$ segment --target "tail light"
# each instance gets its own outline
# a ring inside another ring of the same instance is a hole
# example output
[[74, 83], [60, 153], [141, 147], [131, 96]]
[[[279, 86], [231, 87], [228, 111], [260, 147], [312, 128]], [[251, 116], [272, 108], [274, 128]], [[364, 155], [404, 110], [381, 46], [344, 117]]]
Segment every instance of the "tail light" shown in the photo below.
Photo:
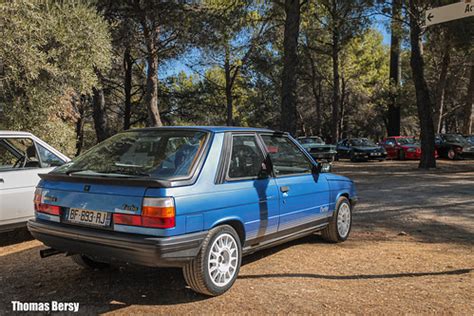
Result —
[[59, 206], [49, 204], [45, 203], [43, 198], [42, 189], [38, 187], [35, 191], [34, 198], [34, 207], [36, 212], [45, 213], [47, 214], [59, 216], [60, 215], [61, 207]]
[[171, 228], [175, 227], [175, 208], [174, 199], [170, 197], [165, 198], [144, 198], [143, 202], [141, 215], [122, 214], [118, 213], [114, 214], [114, 223], [124, 225], [138, 226], [154, 228]]

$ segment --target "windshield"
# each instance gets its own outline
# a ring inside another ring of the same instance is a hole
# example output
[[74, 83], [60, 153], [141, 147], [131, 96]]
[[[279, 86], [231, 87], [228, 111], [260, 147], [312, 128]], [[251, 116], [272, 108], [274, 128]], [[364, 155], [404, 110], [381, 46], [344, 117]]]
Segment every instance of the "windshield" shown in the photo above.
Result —
[[463, 136], [454, 134], [445, 134], [443, 136], [447, 142], [460, 143], [465, 143], [466, 141], [466, 140]]
[[398, 138], [397, 141], [400, 145], [407, 145], [414, 144], [418, 144], [418, 142], [415, 138], [411, 137], [408, 137], [404, 138]]
[[358, 139], [351, 139], [349, 142], [350, 145], [353, 146], [361, 146], [363, 147], [376, 146], [374, 143], [366, 138], [362, 138]]
[[320, 144], [324, 145], [325, 144], [323, 140], [319, 137], [307, 137], [305, 138], [300, 138], [299, 141], [302, 144]]
[[118, 134], [102, 142], [64, 166], [57, 168], [54, 172], [73, 174], [73, 173], [95, 175], [149, 177], [164, 179], [180, 178], [189, 176], [196, 161], [203, 148], [207, 136], [205, 132], [179, 130], [137, 130]]

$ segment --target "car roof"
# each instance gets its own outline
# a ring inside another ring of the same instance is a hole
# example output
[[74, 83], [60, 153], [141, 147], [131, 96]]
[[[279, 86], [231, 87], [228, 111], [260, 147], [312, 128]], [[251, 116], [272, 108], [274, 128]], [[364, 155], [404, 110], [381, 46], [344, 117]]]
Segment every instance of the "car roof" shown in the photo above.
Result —
[[227, 126], [164, 126], [162, 127], [150, 127], [146, 128], [132, 129], [133, 130], [161, 130], [159, 129], [166, 130], [174, 129], [179, 130], [200, 130], [214, 133], [233, 132], [276, 132], [273, 130], [262, 128], [241, 127]]
[[27, 132], [18, 131], [0, 130], [0, 135], [9, 136], [34, 136], [31, 133]]

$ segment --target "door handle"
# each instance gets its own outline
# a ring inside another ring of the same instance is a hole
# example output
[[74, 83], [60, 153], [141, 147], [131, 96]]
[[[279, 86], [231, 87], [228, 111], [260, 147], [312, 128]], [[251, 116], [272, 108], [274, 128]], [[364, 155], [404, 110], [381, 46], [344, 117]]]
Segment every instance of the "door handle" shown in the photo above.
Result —
[[281, 186], [280, 189], [281, 192], [284, 193], [288, 192], [290, 190], [288, 186]]

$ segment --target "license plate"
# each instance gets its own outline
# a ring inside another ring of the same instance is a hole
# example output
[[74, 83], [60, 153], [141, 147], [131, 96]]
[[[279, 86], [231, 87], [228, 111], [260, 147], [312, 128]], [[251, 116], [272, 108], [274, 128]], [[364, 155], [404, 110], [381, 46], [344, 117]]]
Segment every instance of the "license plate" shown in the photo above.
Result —
[[381, 154], [379, 153], [372, 153], [369, 155], [374, 156], [378, 156]]
[[97, 211], [71, 208], [68, 213], [66, 219], [68, 222], [87, 225], [98, 226], [108, 226], [110, 223], [110, 217], [108, 212]]

